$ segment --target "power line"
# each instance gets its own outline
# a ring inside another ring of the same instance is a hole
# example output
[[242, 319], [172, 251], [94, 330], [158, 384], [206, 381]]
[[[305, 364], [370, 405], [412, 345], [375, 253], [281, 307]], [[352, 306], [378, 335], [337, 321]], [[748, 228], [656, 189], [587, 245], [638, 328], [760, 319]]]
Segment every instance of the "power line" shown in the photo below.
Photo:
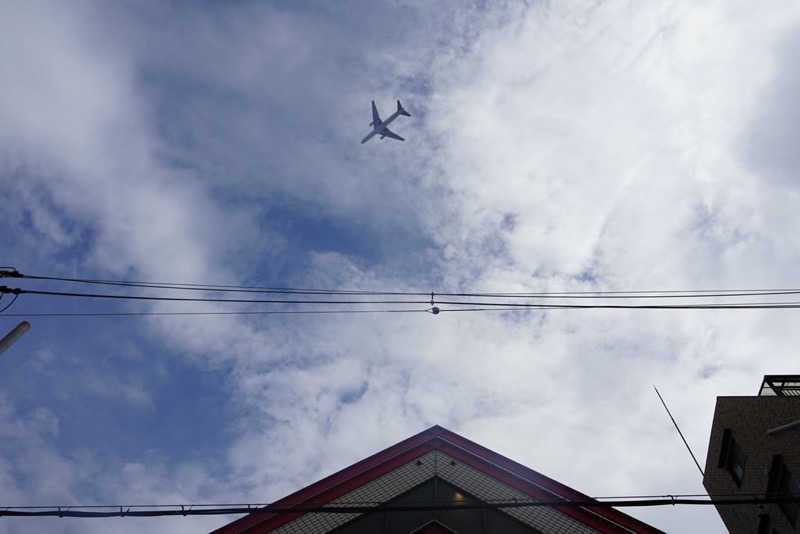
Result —
[[[139, 508], [169, 508], [192, 507], [250, 507], [256, 509], [275, 505], [275, 503], [265, 502], [224, 502], [222, 503], [195, 503], [173, 504], [154, 503], [116, 504], [100, 504], [44, 505], [0, 505], [1, 510], [16, 509], [23, 510], [28, 509], [35, 510], [58, 509], [100, 509]], [[596, 496], [587, 498], [602, 502], [613, 500], [692, 498], [702, 498], [709, 497], [715, 499], [757, 497], [766, 498], [767, 494], [759, 492], [718, 493], [711, 495], [704, 493], [647, 494], [629, 495]], [[510, 502], [523, 504], [541, 502], [531, 498], [501, 499], [482, 499], [481, 502], [496, 504]], [[384, 503], [384, 501], [371, 500], [354, 500], [341, 501], [337, 504], [351, 506], [377, 506]], [[433, 503], [452, 504], [452, 501], [432, 501], [427, 499], [423, 501], [414, 501], [406, 502], [406, 505], [428, 505]], [[319, 506], [330, 506], [330, 504], [320, 504]]]
[[[368, 304], [389, 305], [428, 304], [428, 300], [346, 300], [278, 299], [241, 299], [190, 297], [179, 297], [128, 295], [32, 290], [17, 288], [12, 289], [5, 286], [0, 286], [0, 293], [24, 294], [82, 298], [184, 302], [206, 302], [252, 304], [316, 305], [320, 304], [349, 305], [364, 305]], [[648, 309], [652, 310], [685, 309], [788, 309], [800, 308], [800, 301], [780, 302], [709, 303], [697, 304], [567, 304], [521, 303], [509, 302], [436, 300], [436, 304], [445, 305], [483, 307], [501, 307], [525, 309]]]
[[[8, 268], [0, 268], [0, 276], [53, 281], [145, 288], [198, 291], [324, 295], [398, 296], [428, 296], [430, 292], [410, 291], [358, 290], [301, 288], [187, 283], [131, 281], [61, 277], [23, 274]], [[630, 299], [669, 298], [699, 298], [788, 295], [800, 294], [800, 288], [762, 288], [760, 289], [712, 289], [678, 290], [583, 291], [546, 292], [435, 292], [436, 295], [450, 297], [530, 298]]]
[[527, 310], [515, 308], [440, 308], [438, 312], [434, 312], [432, 307], [423, 309], [378, 309], [356, 310], [280, 310], [258, 311], [232, 311], [228, 312], [216, 311], [190, 312], [84, 312], [16, 313], [0, 315], [0, 319], [5, 318], [64, 318], [75, 317], [102, 318], [152, 316], [224, 316], [229, 315], [233, 316], [242, 315], [312, 315], [338, 314], [404, 313], [428, 313], [465, 312], [483, 312], [487, 311], [498, 312], [523, 312]]
[[710, 309], [785, 309], [800, 308], [800, 301], [792, 302], [779, 302], [775, 303], [763, 302], [719, 304], [715, 303], [703, 304], [668, 304], [664, 305], [648, 304], [637, 305], [621, 304], [617, 305], [611, 304], [538, 304], [503, 302], [484, 302], [440, 301], [436, 300], [436, 304], [451, 305], [468, 305], [498, 307], [507, 307], [515, 309], [643, 309], [656, 310], [679, 309], [695, 309], [699, 310]]
[[501, 292], [447, 293], [437, 293], [437, 295], [448, 296], [506, 298], [559, 298], [582, 299], [646, 299], [669, 298], [703, 298], [726, 297], [763, 296], [792, 295], [800, 293], [799, 289], [782, 289], [780, 290], [704, 290], [662, 291], [597, 291], [575, 292], [505, 293]]
[[106, 299], [138, 300], [153, 301], [209, 302], [246, 303], [255, 304], [259, 303], [278, 304], [427, 304], [428, 300], [338, 300], [282, 299], [241, 299], [219, 298], [151, 296], [72, 292], [37, 290], [33, 290], [17, 288], [12, 289], [5, 286], [0, 286], [0, 293], [26, 294], [68, 297]]
[[[18, 297], [18, 294], [15, 294], [11, 301], [1, 309], [0, 308], [0, 313], [4, 312], [5, 311], [11, 307], [16, 301]], [[5, 294], [0, 294], [0, 298], [1, 300], [4, 295]]]
[[266, 293], [287, 294], [332, 295], [367, 295], [371, 296], [384, 295], [425, 296], [428, 292], [390, 291], [342, 290], [299, 288], [278, 288], [254, 286], [213, 285], [186, 283], [146, 282], [99, 280], [23, 275], [22, 278], [42, 280], [52, 280], [91, 284], [132, 287], [194, 291], [221, 292]]
[[382, 295], [427, 296], [429, 292], [393, 291], [348, 290], [278, 287], [251, 286], [237, 285], [185, 283], [132, 281], [74, 278], [33, 275], [25, 275], [16, 271], [3, 271], [0, 266], [0, 277], [4, 276], [37, 280], [60, 281], [79, 283], [117, 286], [180, 290], [203, 291], [262, 293], [326, 295], [358, 295], [377, 296]]
[[514, 500], [460, 503], [448, 502], [399, 505], [384, 505], [380, 503], [357, 503], [351, 504], [280, 506], [260, 503], [254, 504], [220, 505], [189, 504], [185, 505], [109, 505], [81, 506], [77, 505], [59, 506], [0, 506], [0, 517], [69, 517], [92, 518], [215, 515], [254, 514], [284, 514], [311, 513], [344, 514], [383, 512], [404, 512], [458, 510], [477, 510], [540, 507], [618, 508], [687, 505], [697, 506], [742, 505], [756, 505], [800, 502], [800, 496], [772, 497], [761, 496], [694, 498], [668, 495], [654, 498], [617, 499], [607, 500]]
[[[1, 312], [11, 306], [20, 294], [91, 299], [182, 302], [194, 302], [279, 305], [286, 306], [334, 306], [334, 309], [205, 311], [137, 312], [65, 312], [2, 314], [6, 317], [129, 317], [154, 315], [171, 316], [276, 315], [282, 314], [317, 315], [355, 313], [416, 313], [510, 311], [577, 309], [687, 310], [784, 309], [800, 308], [800, 301], [705, 302], [660, 304], [656, 303], [613, 303], [600, 301], [596, 303], [576, 303], [574, 299], [634, 299], [744, 297], [800, 294], [800, 289], [789, 288], [777, 289], [698, 290], [551, 292], [530, 293], [492, 292], [433, 292], [350, 290], [295, 288], [274, 288], [254, 286], [212, 285], [75, 278], [23, 274], [10, 267], [0, 267], [0, 277], [107, 285], [121, 287], [162, 290], [158, 295], [94, 293], [0, 287], [0, 298], [4, 294], [14, 294], [14, 299]], [[236, 292], [280, 294], [285, 298], [232, 298], [225, 296], [173, 296], [163, 290], [170, 291]], [[534, 298], [559, 299], [560, 302], [530, 302]], [[370, 310], [362, 306], [382, 305], [384, 309]], [[426, 305], [426, 309], [408, 309], [409, 305]], [[519, 299], [516, 303], [506, 299]], [[380, 297], [408, 297], [404, 298], [384, 298]]]
[[[28, 317], [43, 318], [66, 317], [126, 317], [149, 316], [214, 316], [237, 315], [312, 315], [335, 314], [360, 314], [383, 313], [431, 313], [430, 309], [376, 309], [374, 310], [280, 310], [258, 311], [207, 312], [84, 312], [24, 313], [6, 314], [0, 315], [0, 318], [7, 317]], [[463, 311], [461, 310], [446, 310], [450, 311]]]

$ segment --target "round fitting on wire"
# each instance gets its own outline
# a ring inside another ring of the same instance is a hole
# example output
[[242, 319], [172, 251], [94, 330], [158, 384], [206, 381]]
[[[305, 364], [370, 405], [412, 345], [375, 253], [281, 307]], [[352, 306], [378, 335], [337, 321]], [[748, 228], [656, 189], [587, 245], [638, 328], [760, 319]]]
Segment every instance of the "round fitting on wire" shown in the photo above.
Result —
[[433, 306], [430, 311], [431, 311], [431, 313], [435, 315], [440, 313], [440, 309], [436, 306]]

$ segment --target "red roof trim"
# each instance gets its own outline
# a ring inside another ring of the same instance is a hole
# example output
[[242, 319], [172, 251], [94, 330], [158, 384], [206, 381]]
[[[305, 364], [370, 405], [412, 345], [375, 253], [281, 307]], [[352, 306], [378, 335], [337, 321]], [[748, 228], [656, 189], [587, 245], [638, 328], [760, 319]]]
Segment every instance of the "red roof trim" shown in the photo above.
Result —
[[[589, 497], [575, 490], [437, 425], [398, 443], [317, 482], [274, 503], [273, 506], [289, 506], [301, 504], [324, 504], [393, 470], [434, 449], [439, 450], [491, 476], [536, 498], [548, 498], [554, 495], [572, 500], [589, 500]], [[560, 511], [604, 533], [613, 534], [628, 532], [655, 534], [661, 531], [617, 510], [609, 508], [599, 508], [590, 511], [582, 508], [558, 507]], [[265, 533], [300, 516], [302, 514], [274, 514], [270, 515], [250, 514], [216, 530], [211, 534], [224, 534]]]
[[[397, 456], [426, 442], [431, 439], [431, 431], [438, 427], [432, 428], [410, 437], [392, 446], [362, 460], [340, 471], [318, 481], [273, 503], [271, 505], [285, 507], [299, 504], [313, 500], [322, 503], [328, 502], [319, 500], [320, 495], [357, 476], [364, 474]], [[211, 534], [242, 534], [254, 526], [266, 522], [271, 516], [260, 514], [250, 514], [221, 527]], [[279, 514], [285, 517], [297, 518], [294, 514]], [[363, 482], [365, 483], [381, 475], [374, 475]]]
[[[424, 444], [397, 456], [368, 472], [356, 476], [312, 498], [307, 504], [325, 504], [379, 477], [400, 467], [429, 452], [435, 448], [432, 444]], [[274, 514], [269, 516], [262, 516], [259, 524], [249, 527], [243, 531], [236, 531], [244, 533], [254, 531], [257, 527], [259, 532], [268, 532], [296, 518], [300, 514]]]
[[[438, 449], [452, 457], [488, 475], [493, 478], [538, 500], [552, 500], [555, 496], [564, 498], [566, 495], [557, 495], [539, 485], [524, 479], [481, 458], [476, 457], [470, 453], [445, 441]], [[605, 534], [613, 534], [630, 533], [613, 522], [609, 522], [608, 518], [583, 508], [555, 506], [555, 509]], [[645, 524], [635, 520], [639, 525], [625, 525], [636, 532], [645, 533], [651, 533], [660, 532]], [[569, 500], [592, 500], [586, 496], [580, 499], [569, 497]]]
[[[452, 432], [442, 428], [442, 435], [446, 440], [463, 448], [479, 459], [490, 462], [510, 472], [516, 476], [552, 493], [542, 495], [546, 498], [554, 495], [571, 500], [592, 500], [592, 498], [578, 491], [480, 445]], [[599, 508], [589, 511], [579, 508], [569, 508], [559, 508], [559, 510], [575, 517], [571, 512], [580, 511], [592, 517], [600, 516], [635, 532], [648, 533], [656, 533], [663, 532], [613, 508]], [[619, 529], [607, 531], [591, 523], [586, 519], [579, 519], [604, 532], [619, 532]]]

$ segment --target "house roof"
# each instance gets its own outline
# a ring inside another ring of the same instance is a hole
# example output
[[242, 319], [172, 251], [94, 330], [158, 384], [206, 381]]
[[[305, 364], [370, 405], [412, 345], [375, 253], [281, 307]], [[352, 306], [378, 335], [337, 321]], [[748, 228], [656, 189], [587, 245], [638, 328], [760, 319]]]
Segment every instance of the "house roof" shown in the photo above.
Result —
[[[433, 472], [416, 475], [417, 479], [407, 476], [408, 466], [421, 466], [423, 457], [430, 464], [429, 459], [446, 458], [448, 466], [462, 465], [461, 478], [465, 484], [480, 484], [479, 479], [492, 481], [495, 486], [503, 488], [504, 495], [539, 500], [564, 499], [574, 501], [592, 501], [590, 497], [446, 429], [437, 425], [385, 449], [271, 504], [275, 508], [305, 507], [347, 502], [348, 496], [358, 495], [358, 500], [365, 501], [364, 495], [374, 495], [370, 500], [387, 501], [387, 491], [394, 491], [389, 497], [403, 490], [402, 484], [417, 484], [419, 477], [433, 476]], [[533, 512], [516, 512], [520, 519], [534, 526], [536, 521], [562, 521], [560, 531], [569, 523], [574, 531], [591, 531], [609, 534], [626, 533], [657, 533], [661, 531], [613, 508], [561, 507], [557, 506], [552, 508], [536, 507]], [[292, 522], [301, 523], [304, 516], [314, 513], [266, 513], [260, 512], [245, 516], [216, 530], [212, 534], [262, 534], [280, 529], [290, 533]], [[308, 522], [299, 531], [311, 531], [314, 523]], [[324, 528], [317, 523], [317, 532], [325, 532]], [[339, 516], [340, 524], [349, 519]], [[492, 495], [498, 495], [496, 487]]]

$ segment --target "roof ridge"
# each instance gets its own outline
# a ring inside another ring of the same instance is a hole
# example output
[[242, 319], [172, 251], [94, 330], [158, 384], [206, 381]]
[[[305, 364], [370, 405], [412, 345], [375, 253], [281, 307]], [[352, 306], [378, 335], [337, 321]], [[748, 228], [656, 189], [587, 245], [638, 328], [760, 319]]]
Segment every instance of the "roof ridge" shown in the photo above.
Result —
[[[452, 456], [502, 483], [511, 485], [535, 498], [547, 494], [568, 500], [583, 501], [595, 500], [578, 491], [441, 426], [437, 424], [426, 429], [315, 482], [271, 504], [280, 507], [291, 507], [304, 503], [325, 504], [433, 450], [439, 451]], [[578, 507], [555, 507], [561, 512], [602, 532], [645, 532], [656, 533], [660, 531], [624, 513], [612, 508], [585, 509]], [[247, 515], [216, 530], [211, 534], [232, 534], [272, 528], [300, 517], [302, 513], [281, 515], [260, 513]]]

